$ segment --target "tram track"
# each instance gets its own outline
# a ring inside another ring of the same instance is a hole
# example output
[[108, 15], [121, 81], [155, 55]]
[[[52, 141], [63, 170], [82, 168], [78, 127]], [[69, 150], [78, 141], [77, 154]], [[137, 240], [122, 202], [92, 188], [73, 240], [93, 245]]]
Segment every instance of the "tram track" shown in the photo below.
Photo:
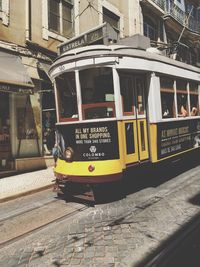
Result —
[[1, 226], [3, 222], [4, 223], [7, 220], [9, 220], [25, 214], [28, 212], [30, 212], [38, 209], [39, 208], [46, 206], [50, 204], [59, 201], [56, 199], [52, 199], [54, 200], [51, 200], [48, 202], [41, 205], [36, 205], [36, 206], [31, 208], [25, 209], [22, 211], [16, 212], [15, 214], [11, 215], [9, 215], [2, 218], [4, 219], [0, 219], [0, 224]]
[[[86, 210], [91, 208], [82, 204], [72, 203], [67, 207], [65, 202], [65, 209], [62, 204], [61, 206], [59, 201], [54, 200], [41, 206], [40, 208], [36, 207], [29, 210], [21, 212], [20, 214], [16, 214], [9, 217], [5, 218], [0, 221], [0, 232], [1, 236], [0, 249], [1, 249], [32, 234], [36, 233], [44, 228], [57, 223], [73, 217]], [[55, 205], [52, 208], [52, 202]], [[55, 208], [57, 204], [57, 212]], [[48, 204], [50, 206], [47, 208]], [[45, 211], [46, 208], [46, 213]]]

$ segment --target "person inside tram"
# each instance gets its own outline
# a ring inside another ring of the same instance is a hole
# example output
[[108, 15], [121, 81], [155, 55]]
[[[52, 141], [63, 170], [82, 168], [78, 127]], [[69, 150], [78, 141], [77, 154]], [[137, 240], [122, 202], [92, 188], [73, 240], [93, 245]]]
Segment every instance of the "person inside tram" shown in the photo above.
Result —
[[162, 110], [162, 118], [172, 118], [173, 116], [172, 108], [173, 106], [172, 100], [169, 94], [168, 95], [164, 94], [161, 96]]
[[188, 116], [187, 105], [187, 98], [185, 94], [180, 94], [182, 95], [178, 95], [178, 100], [177, 98], [179, 108], [178, 111], [178, 116], [181, 117], [186, 117]]
[[180, 112], [179, 116], [182, 117], [187, 117], [188, 115], [187, 109], [186, 109], [184, 105], [181, 105]]
[[163, 116], [162, 114], [163, 118], [169, 118], [170, 116], [170, 112], [167, 105], [165, 101], [163, 101], [162, 106], [162, 112]]
[[198, 114], [198, 110], [194, 105], [191, 110], [191, 111], [190, 115], [193, 116], [197, 116]]

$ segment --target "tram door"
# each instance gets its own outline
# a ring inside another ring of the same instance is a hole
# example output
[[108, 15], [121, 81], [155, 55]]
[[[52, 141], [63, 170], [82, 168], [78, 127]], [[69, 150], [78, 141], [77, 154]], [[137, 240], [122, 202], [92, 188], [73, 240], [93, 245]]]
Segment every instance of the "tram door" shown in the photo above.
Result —
[[145, 89], [145, 80], [144, 76], [128, 74], [121, 74], [120, 77], [120, 83], [122, 99], [123, 109], [123, 115], [124, 119], [123, 122], [125, 149], [126, 147], [125, 158], [125, 163], [128, 164], [134, 163], [146, 160], [149, 158], [148, 138], [146, 117], [147, 115], [145, 103], [145, 93], [147, 92]]

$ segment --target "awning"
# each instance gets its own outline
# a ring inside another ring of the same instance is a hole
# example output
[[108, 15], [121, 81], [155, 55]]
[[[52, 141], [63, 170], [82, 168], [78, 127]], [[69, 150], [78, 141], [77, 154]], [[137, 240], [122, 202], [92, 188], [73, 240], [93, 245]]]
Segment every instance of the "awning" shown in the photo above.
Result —
[[30, 94], [34, 93], [33, 92], [33, 88], [34, 86], [31, 79], [28, 74], [24, 66], [20, 57], [15, 55], [0, 51], [0, 91], [11, 93]]

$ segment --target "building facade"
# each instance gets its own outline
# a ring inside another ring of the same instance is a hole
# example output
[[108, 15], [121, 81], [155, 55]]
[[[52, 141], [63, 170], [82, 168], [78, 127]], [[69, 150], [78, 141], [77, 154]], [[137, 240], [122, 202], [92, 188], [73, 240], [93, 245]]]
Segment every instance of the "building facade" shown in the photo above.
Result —
[[56, 57], [58, 52], [63, 52], [71, 48], [88, 44], [115, 43], [128, 37], [139, 34], [149, 38], [152, 49], [167, 56], [193, 65], [200, 66], [200, 5], [198, 0], [122, 0], [33, 0], [0, 0], [0, 172], [13, 169], [20, 171], [45, 167], [49, 164], [53, 163], [51, 153], [54, 142], [55, 109], [54, 94], [48, 74], [48, 69]]

